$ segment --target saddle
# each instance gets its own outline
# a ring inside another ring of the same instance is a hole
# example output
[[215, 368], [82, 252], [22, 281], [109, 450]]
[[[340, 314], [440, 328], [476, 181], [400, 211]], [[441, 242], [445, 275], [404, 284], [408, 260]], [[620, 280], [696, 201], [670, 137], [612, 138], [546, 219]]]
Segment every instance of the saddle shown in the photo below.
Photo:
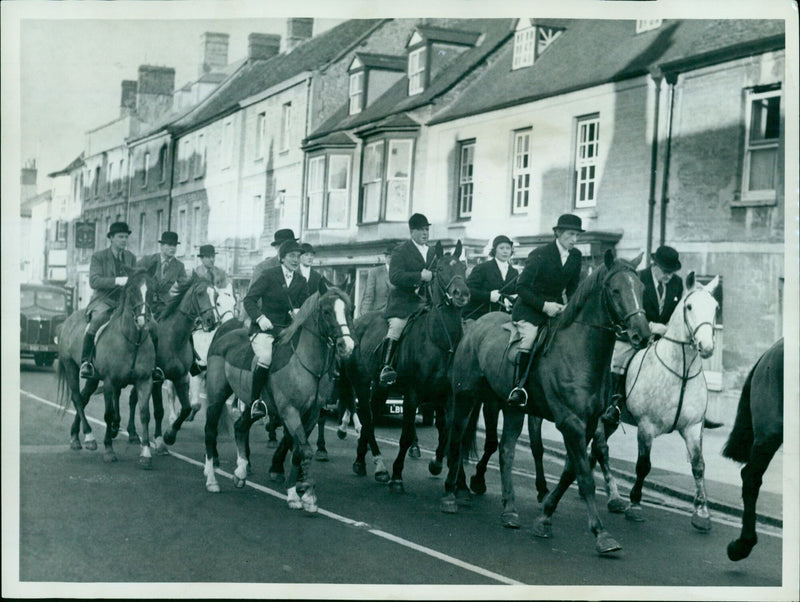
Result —
[[[553, 338], [551, 334], [555, 332], [555, 329], [551, 327], [551, 320], [548, 320], [540, 326], [531, 351], [532, 355], [531, 361], [534, 362], [541, 355], [545, 355], [548, 351]], [[506, 358], [510, 363], [516, 363], [515, 354], [510, 353], [511, 348], [521, 340], [521, 336], [518, 329], [511, 321], [502, 324], [502, 328], [510, 332], [509, 340], [506, 347], [507, 351]]]
[[[228, 333], [223, 347], [214, 349], [214, 355], [222, 355], [230, 365], [241, 370], [253, 371], [257, 363], [257, 359], [250, 343], [250, 339], [246, 328], [239, 328]], [[289, 361], [293, 353], [292, 347], [297, 345], [301, 333], [298, 329], [290, 344], [277, 342], [277, 337], [273, 344], [273, 353], [270, 371], [274, 372], [284, 367]]]

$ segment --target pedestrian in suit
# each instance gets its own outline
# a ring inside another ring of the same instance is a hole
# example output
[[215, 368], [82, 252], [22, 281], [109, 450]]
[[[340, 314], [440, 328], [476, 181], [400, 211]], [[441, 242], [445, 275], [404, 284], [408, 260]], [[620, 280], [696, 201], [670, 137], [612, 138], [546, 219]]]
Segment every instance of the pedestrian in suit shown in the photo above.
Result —
[[[263, 271], [270, 268], [279, 266], [281, 263], [279, 253], [262, 261], [255, 266], [249, 286], [253, 285]], [[274, 239], [271, 245], [277, 251], [283, 243], [289, 240], [298, 241], [292, 229], [280, 229], [275, 231], [273, 237]]]
[[392, 285], [384, 314], [389, 323], [387, 335], [383, 343], [383, 364], [380, 376], [381, 385], [390, 385], [395, 382], [397, 375], [393, 366], [394, 350], [410, 316], [424, 304], [424, 298], [420, 297], [419, 290], [422, 284], [432, 280], [434, 274], [427, 268], [431, 265], [434, 255], [434, 250], [427, 246], [430, 224], [424, 214], [414, 213], [409, 220], [410, 239], [394, 248], [391, 256], [389, 272], [389, 280]]
[[366, 284], [362, 294], [359, 306], [359, 316], [372, 311], [381, 311], [385, 309], [387, 304], [391, 285], [389, 281], [389, 275], [393, 245], [386, 248], [384, 255], [384, 264], [374, 267], [368, 272]]
[[215, 246], [208, 244], [200, 246], [198, 254], [201, 264], [194, 269], [194, 273], [199, 277], [203, 278], [209, 281], [215, 288], [222, 289], [228, 288], [229, 284], [228, 278], [226, 272], [215, 265]]
[[110, 241], [110, 247], [93, 253], [91, 259], [89, 285], [94, 291], [85, 312], [89, 321], [84, 336], [81, 358], [80, 377], [97, 380], [98, 376], [91, 359], [94, 348], [94, 339], [100, 327], [108, 321], [113, 311], [119, 304], [123, 288], [127, 283], [128, 275], [134, 268], [136, 261], [135, 255], [126, 249], [129, 236], [131, 232], [126, 222], [116, 222], [111, 224], [107, 236]]
[[[654, 336], [662, 336], [666, 331], [666, 325], [683, 295], [683, 281], [677, 274], [681, 267], [678, 251], [669, 246], [662, 245], [651, 255], [652, 265], [638, 272], [640, 279], [644, 285], [643, 298], [643, 306], [650, 329]], [[636, 351], [625, 336], [615, 342], [611, 365], [611, 403], [603, 416], [603, 421], [612, 424], [619, 424], [620, 406], [624, 407], [625, 397], [625, 377], [629, 363]]]
[[267, 381], [272, 358], [272, 348], [274, 339], [283, 329], [289, 325], [307, 296], [307, 282], [298, 270], [302, 248], [296, 240], [288, 240], [279, 247], [280, 265], [264, 270], [248, 291], [243, 301], [243, 307], [252, 320], [249, 331], [251, 344], [257, 359], [257, 365], [253, 373], [251, 415], [254, 421], [267, 415], [267, 406], [261, 398], [261, 392]]
[[175, 258], [179, 242], [177, 232], [165, 231], [158, 242], [160, 243], [160, 252], [141, 258], [136, 266], [146, 270], [154, 280], [155, 284], [152, 305], [154, 316], [158, 319], [168, 300], [175, 292], [179, 286], [189, 281], [183, 262]]
[[470, 290], [470, 302], [463, 312], [464, 319], [477, 319], [487, 313], [494, 311], [510, 311], [517, 296], [516, 291], [517, 280], [519, 273], [514, 267], [510, 265], [509, 260], [513, 252], [513, 243], [505, 234], [494, 237], [490, 254], [490, 259], [475, 266], [467, 279], [467, 284]]
[[307, 296], [311, 296], [313, 293], [318, 291], [320, 282], [323, 281], [328, 285], [329, 283], [325, 277], [311, 266], [315, 255], [314, 247], [308, 243], [302, 243], [301, 246], [302, 251], [300, 257], [299, 271], [307, 281]]
[[508, 398], [508, 404], [523, 407], [527, 404], [527, 393], [524, 388], [531, 356], [531, 351], [540, 327], [548, 318], [553, 318], [563, 310], [568, 298], [573, 295], [579, 283], [582, 260], [582, 255], [575, 245], [579, 234], [583, 232], [581, 218], [571, 214], [562, 214], [554, 228], [555, 240], [531, 251], [517, 283], [518, 298], [513, 307], [512, 320], [519, 330], [521, 335], [515, 367], [515, 385]]

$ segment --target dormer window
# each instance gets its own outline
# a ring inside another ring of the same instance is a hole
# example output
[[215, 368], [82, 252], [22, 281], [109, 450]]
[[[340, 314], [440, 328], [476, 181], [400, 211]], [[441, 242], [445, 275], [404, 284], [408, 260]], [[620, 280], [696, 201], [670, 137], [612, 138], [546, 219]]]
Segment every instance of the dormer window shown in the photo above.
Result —
[[519, 19], [515, 33], [513, 55], [512, 69], [517, 69], [533, 65], [535, 61], [563, 31], [563, 29], [541, 25], [534, 25], [530, 19]]
[[652, 30], [657, 29], [661, 26], [663, 19], [641, 19], [636, 21], [636, 32], [637, 34]]
[[349, 115], [360, 113], [363, 107], [364, 91], [364, 71], [360, 71], [351, 74], [349, 84]]
[[424, 89], [425, 85], [426, 48], [424, 46], [410, 52], [408, 56], [408, 77], [409, 81], [408, 92], [409, 96], [421, 93]]

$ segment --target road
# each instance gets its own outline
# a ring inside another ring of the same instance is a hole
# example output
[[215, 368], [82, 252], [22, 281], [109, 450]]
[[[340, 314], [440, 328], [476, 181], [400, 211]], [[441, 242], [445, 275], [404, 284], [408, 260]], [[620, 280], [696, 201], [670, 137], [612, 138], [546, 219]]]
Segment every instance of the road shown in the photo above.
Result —
[[[350, 468], [356, 451], [354, 433], [341, 442], [332, 427], [326, 432], [330, 462], [312, 464], [321, 511], [314, 517], [287, 508], [283, 489], [268, 480], [266, 472], [271, 455], [263, 428], [256, 424], [251, 436], [254, 474], [245, 489], [235, 489], [230, 478], [236, 457], [230, 435], [221, 437], [221, 494], [206, 493], [202, 470], [204, 413], [183, 427], [169, 457], [156, 456], [152, 472], [137, 468], [138, 446], [126, 443], [127, 405], [122, 403], [123, 430], [114, 443], [120, 461], [109, 465], [102, 462], [102, 395], [93, 396], [88, 409], [101, 450], [93, 452], [69, 450], [70, 414], [62, 415], [55, 405], [55, 371], [22, 366], [20, 396], [21, 418], [19, 571], [21, 581], [58, 582], [362, 584], [593, 586], [705, 586], [780, 587], [782, 575], [782, 542], [779, 529], [762, 530], [752, 557], [738, 564], [727, 560], [725, 545], [738, 534], [738, 519], [716, 513], [712, 532], [703, 535], [692, 528], [686, 503], [646, 491], [647, 522], [633, 523], [606, 511], [602, 488], [598, 488], [602, 521], [624, 548], [612, 558], [598, 557], [586, 520], [585, 508], [574, 487], [565, 495], [553, 519], [553, 539], [533, 539], [530, 528], [539, 508], [533, 488], [531, 455], [519, 447], [516, 483], [522, 529], [508, 531], [500, 526], [501, 506], [496, 458], [487, 476], [488, 492], [452, 516], [439, 511], [444, 476], [432, 477], [426, 468], [434, 446], [435, 428], [419, 427], [422, 459], [407, 459], [404, 473], [406, 494], [395, 494], [373, 480], [368, 455], [368, 477], [356, 477]], [[399, 424], [378, 429], [387, 464], [395, 457]], [[562, 463], [555, 457], [546, 457], [545, 469], [550, 478], [559, 475]]]

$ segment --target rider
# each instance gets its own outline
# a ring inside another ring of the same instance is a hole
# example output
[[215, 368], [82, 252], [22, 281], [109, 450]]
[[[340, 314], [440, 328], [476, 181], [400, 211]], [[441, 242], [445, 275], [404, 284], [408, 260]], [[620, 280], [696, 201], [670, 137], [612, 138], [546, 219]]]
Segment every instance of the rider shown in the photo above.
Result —
[[318, 290], [320, 281], [324, 281], [328, 283], [326, 279], [316, 270], [311, 267], [315, 254], [313, 246], [308, 243], [301, 243], [301, 250], [299, 271], [307, 281], [308, 297]]
[[135, 255], [126, 249], [128, 238], [131, 232], [126, 222], [116, 222], [111, 224], [107, 236], [110, 241], [110, 247], [93, 253], [91, 258], [89, 283], [94, 292], [85, 312], [90, 321], [85, 331], [81, 356], [80, 377], [96, 380], [99, 376], [91, 360], [95, 336], [101, 326], [107, 322], [120, 301], [122, 288], [127, 282], [129, 271], [134, 268], [136, 261]]
[[512, 319], [521, 335], [515, 366], [514, 386], [507, 399], [510, 405], [524, 407], [527, 403], [527, 393], [523, 386], [531, 358], [531, 353], [540, 325], [559, 314], [563, 309], [567, 299], [573, 295], [578, 285], [581, 273], [582, 255], [575, 245], [579, 234], [583, 232], [581, 218], [572, 214], [562, 214], [554, 228], [555, 240], [532, 251], [528, 256], [524, 269], [518, 278], [517, 287], [518, 298], [514, 305]]
[[[154, 318], [158, 320], [168, 300], [177, 291], [178, 287], [188, 282], [184, 264], [179, 260], [175, 258], [179, 242], [177, 233], [170, 231], [164, 231], [159, 241], [160, 252], [146, 256], [140, 259], [137, 266], [146, 270], [155, 281], [152, 299], [152, 309]], [[155, 348], [158, 349], [158, 336], [156, 323], [149, 322], [149, 329]], [[153, 380], [159, 382], [163, 381], [165, 375], [157, 365]]]
[[[649, 323], [650, 330], [653, 335], [660, 336], [666, 332], [666, 326], [683, 294], [683, 282], [676, 273], [681, 267], [678, 252], [670, 246], [662, 245], [651, 255], [652, 265], [638, 272], [639, 277], [644, 285], [643, 304], [646, 318]], [[615, 426], [619, 423], [621, 410], [624, 406], [625, 398], [625, 372], [636, 350], [624, 336], [616, 341], [611, 364], [611, 404], [603, 415], [603, 421]]]
[[388, 331], [382, 347], [382, 369], [380, 375], [380, 384], [389, 386], [395, 382], [397, 375], [393, 367], [394, 353], [398, 340], [410, 317], [424, 302], [418, 292], [422, 284], [432, 280], [433, 274], [429, 269], [435, 253], [433, 249], [426, 246], [429, 236], [430, 224], [424, 214], [414, 213], [408, 221], [411, 239], [396, 246], [392, 251], [389, 272], [391, 287], [384, 315], [388, 320]]
[[464, 310], [464, 318], [477, 319], [487, 313], [494, 311], [510, 311], [516, 296], [516, 283], [519, 272], [514, 267], [510, 265], [509, 260], [513, 252], [513, 242], [506, 235], [498, 235], [493, 239], [490, 259], [475, 266], [466, 281], [471, 293], [469, 305]]
[[210, 244], [200, 245], [198, 254], [201, 264], [194, 268], [194, 272], [199, 277], [208, 280], [215, 288], [224, 289], [228, 287], [229, 283], [227, 275], [225, 271], [215, 265], [215, 247]]
[[385, 309], [387, 304], [389, 293], [391, 286], [389, 282], [389, 274], [391, 259], [391, 255], [394, 245], [390, 245], [386, 247], [383, 257], [383, 265], [379, 265], [369, 270], [365, 287], [364, 288], [359, 305], [359, 316], [372, 311], [381, 311]]
[[[264, 270], [270, 268], [279, 266], [281, 263], [279, 255], [278, 254], [265, 259], [259, 263], [254, 267], [253, 275], [248, 286], [252, 286]], [[295, 237], [293, 230], [288, 228], [275, 231], [273, 236], [274, 240], [270, 245], [277, 250], [285, 242], [289, 240], [298, 241], [299, 239]]]
[[279, 249], [280, 265], [264, 270], [259, 277], [250, 287], [243, 301], [244, 309], [251, 318], [250, 335], [251, 344], [257, 359], [257, 365], [252, 376], [252, 390], [251, 419], [256, 420], [267, 415], [267, 406], [261, 398], [261, 392], [267, 380], [272, 359], [272, 349], [273, 341], [280, 331], [289, 325], [307, 296], [306, 280], [298, 271], [302, 246], [292, 238], [284, 242]]

